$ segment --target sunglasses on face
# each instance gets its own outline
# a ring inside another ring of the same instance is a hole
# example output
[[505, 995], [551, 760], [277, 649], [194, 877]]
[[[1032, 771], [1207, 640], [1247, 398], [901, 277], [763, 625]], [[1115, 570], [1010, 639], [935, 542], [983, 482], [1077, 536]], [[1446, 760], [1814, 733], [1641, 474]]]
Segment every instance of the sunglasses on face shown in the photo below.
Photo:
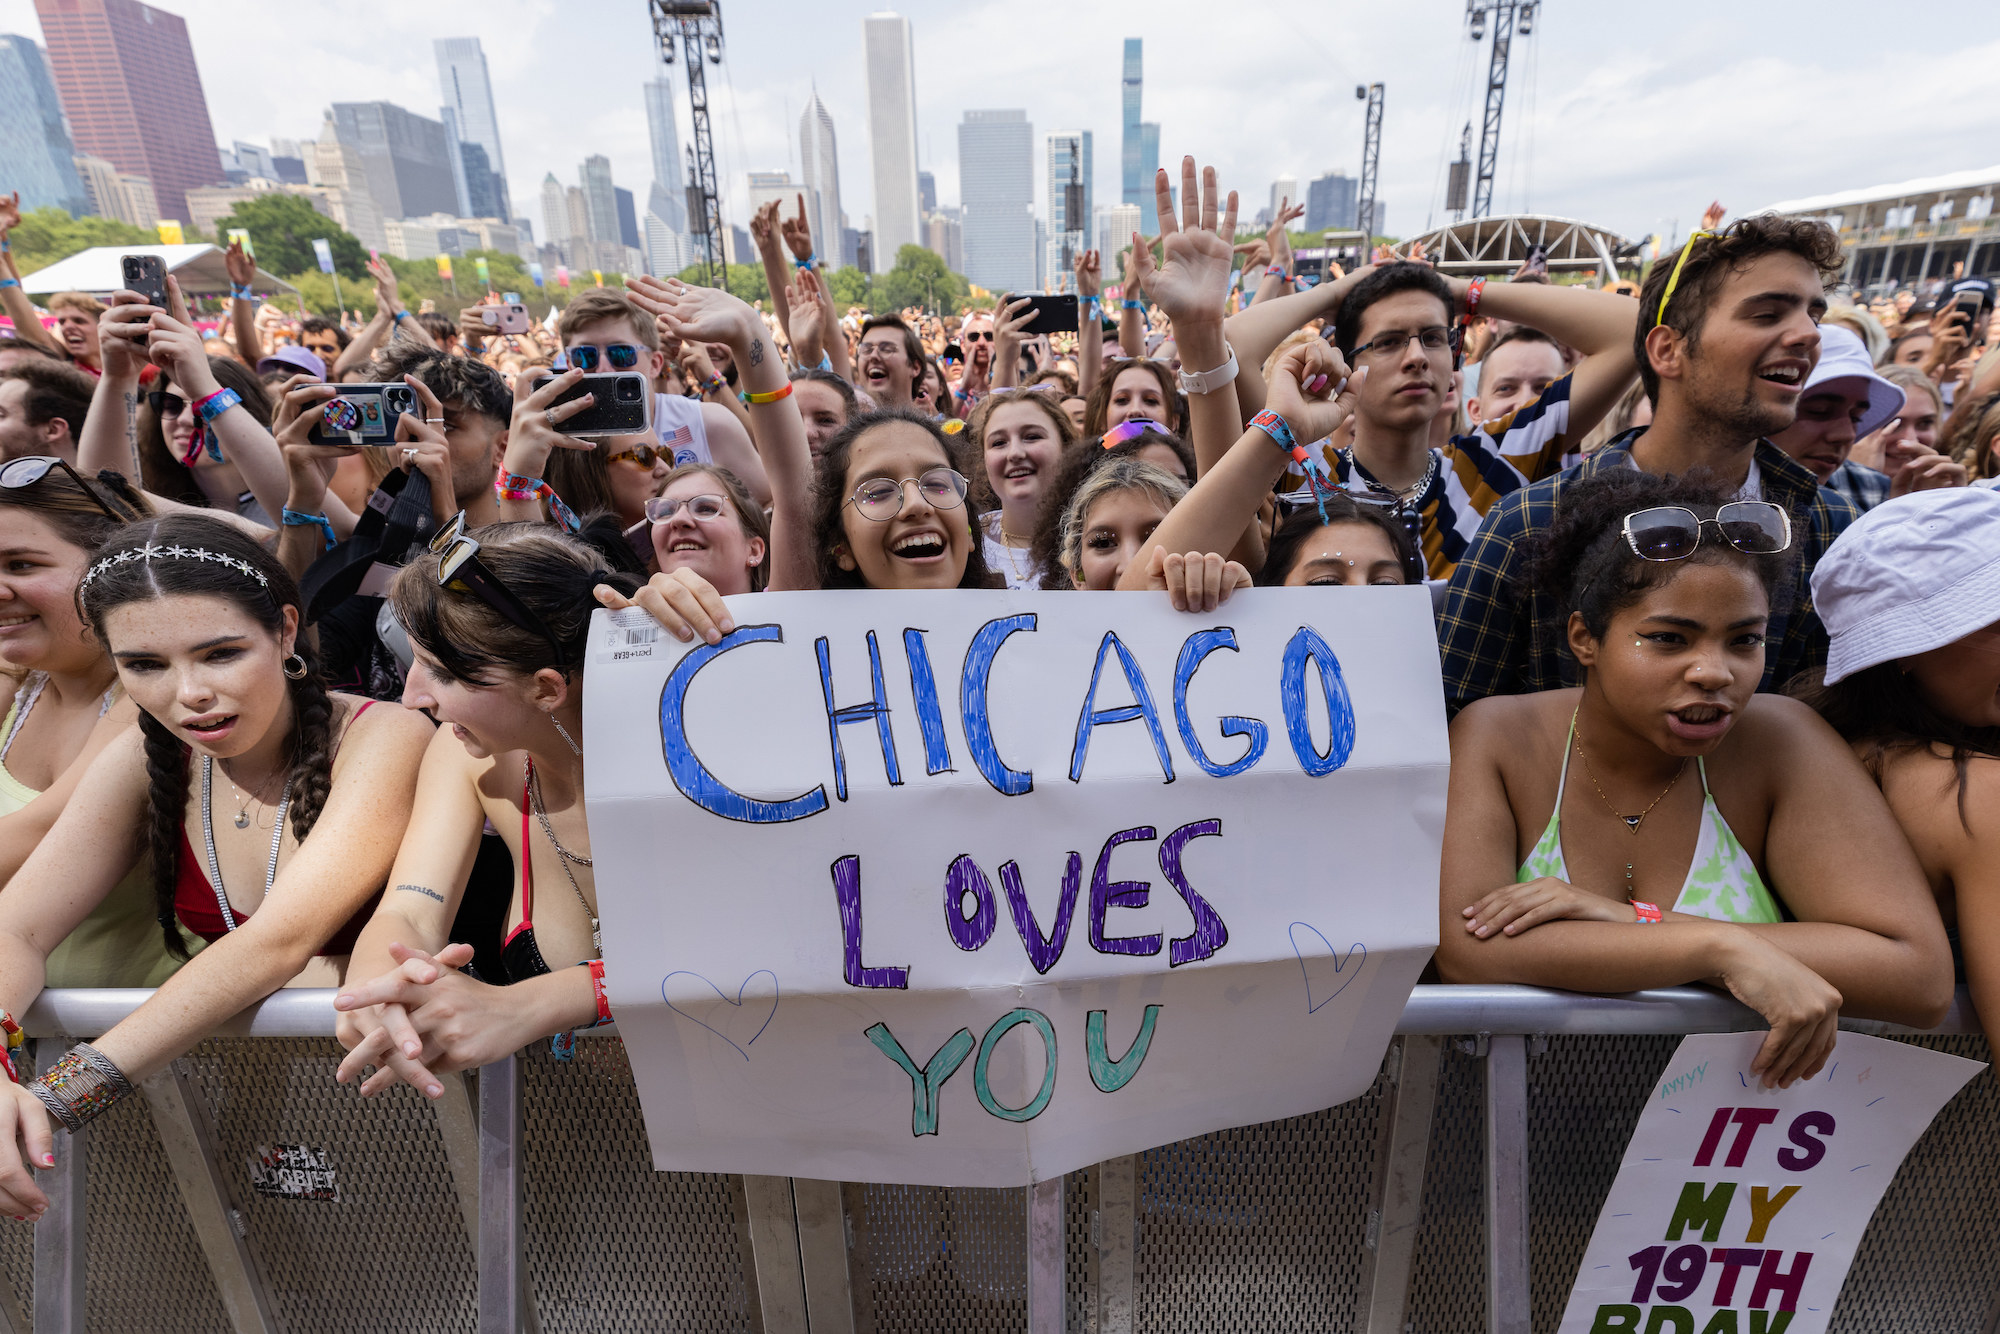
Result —
[[728, 512], [723, 497], [715, 494], [703, 494], [687, 498], [659, 497], [648, 500], [645, 507], [647, 518], [654, 523], [663, 524], [669, 522], [684, 510], [692, 520], [705, 522], [720, 519]]
[[468, 534], [465, 511], [460, 511], [431, 538], [427, 547], [439, 560], [439, 587], [453, 591], [472, 593], [516, 627], [545, 639], [552, 649], [558, 668], [566, 667], [568, 655], [542, 619], [479, 561], [480, 543]]
[[566, 353], [571, 368], [583, 370], [587, 373], [599, 371], [601, 361], [607, 363], [612, 370], [630, 370], [638, 364], [640, 348], [634, 344], [618, 343], [604, 346], [582, 345], [569, 348]]
[[637, 445], [605, 455], [607, 463], [625, 460], [634, 462], [643, 469], [651, 470], [661, 459], [668, 457], [664, 451], [650, 445]]
[[994, 340], [994, 334], [990, 331], [966, 331], [961, 334], [961, 340], [967, 342], [990, 342]]
[[122, 515], [113, 510], [87, 482], [81, 473], [66, 461], [53, 456], [20, 456], [0, 467], [0, 488], [13, 489], [26, 488], [42, 481], [52, 469], [59, 468], [75, 480], [86, 496], [111, 519], [121, 524], [131, 521], [132, 516]]
[[850, 498], [858, 512], [864, 517], [877, 522], [887, 522], [904, 509], [907, 486], [913, 482], [917, 485], [922, 501], [934, 509], [942, 510], [962, 507], [968, 485], [966, 477], [947, 467], [938, 467], [926, 471], [919, 476], [898, 481], [886, 478], [875, 478], [860, 484]]
[[1779, 505], [1764, 501], [1737, 501], [1722, 505], [1714, 518], [1703, 518], [1680, 506], [1653, 507], [1630, 514], [1623, 520], [1623, 534], [1632, 551], [1642, 559], [1659, 562], [1687, 559], [1699, 548], [1704, 527], [1712, 525], [1729, 546], [1747, 554], [1773, 554], [1787, 550], [1792, 540], [1789, 514]]
[[147, 392], [147, 400], [156, 418], [163, 420], [178, 416], [185, 408], [187, 401], [183, 396], [170, 389], [154, 389]]

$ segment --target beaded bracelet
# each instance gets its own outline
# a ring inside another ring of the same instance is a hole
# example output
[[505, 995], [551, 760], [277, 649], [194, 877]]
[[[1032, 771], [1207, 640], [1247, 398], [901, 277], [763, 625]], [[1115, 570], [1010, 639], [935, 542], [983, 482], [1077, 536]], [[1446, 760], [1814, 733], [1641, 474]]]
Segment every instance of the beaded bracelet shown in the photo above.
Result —
[[239, 285], [231, 281], [230, 286], [231, 299], [254, 300], [254, 293], [249, 285]]
[[286, 507], [282, 511], [282, 523], [286, 526], [317, 527], [323, 531], [325, 539], [325, 549], [331, 551], [337, 544], [336, 536], [328, 518], [322, 513], [306, 513]]
[[72, 1048], [29, 1088], [63, 1127], [72, 1133], [77, 1132], [115, 1103], [134, 1092], [132, 1086], [120, 1068], [89, 1044], [83, 1043]]
[[5, 1074], [16, 1084], [21, 1083], [20, 1068], [16, 1054], [25, 1042], [25, 1034], [10, 1012], [0, 1007], [0, 1032], [4, 1032], [5, 1038], [4, 1046], [0, 1046], [0, 1064], [4, 1064]]
[[739, 394], [740, 401], [747, 405], [764, 405], [779, 401], [791, 395], [794, 386], [788, 381], [780, 389], [766, 393], [754, 393], [746, 392]]
[[712, 394], [725, 392], [727, 385], [726, 380], [719, 374], [713, 374], [700, 384], [703, 394]]
[[511, 500], [527, 500], [542, 499], [547, 501], [551, 515], [566, 532], [573, 534], [580, 532], [582, 525], [577, 516], [546, 481], [540, 478], [526, 477], [503, 470], [495, 485], [496, 492], [501, 498]]

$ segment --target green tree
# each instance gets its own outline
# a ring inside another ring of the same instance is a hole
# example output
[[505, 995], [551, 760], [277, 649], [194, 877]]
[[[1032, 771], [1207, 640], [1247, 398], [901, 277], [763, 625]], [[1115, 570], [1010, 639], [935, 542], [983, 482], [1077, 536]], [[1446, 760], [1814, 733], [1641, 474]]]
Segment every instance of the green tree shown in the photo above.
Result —
[[828, 289], [837, 310], [844, 314], [848, 307], [859, 306], [866, 308], [871, 304], [871, 277], [855, 266], [850, 265], [830, 272], [826, 276]]
[[895, 265], [876, 285], [877, 309], [892, 311], [915, 306], [947, 315], [955, 313], [968, 294], [968, 285], [965, 279], [949, 270], [941, 257], [929, 249], [912, 243], [900, 246]]
[[[727, 286], [731, 293], [748, 302], [769, 300], [769, 289], [761, 265], [728, 264], [727, 269]], [[709, 279], [706, 264], [698, 263], [688, 267], [676, 276], [685, 283], [692, 285], [708, 285]]]
[[11, 233], [9, 238], [17, 266], [25, 276], [92, 247], [154, 245], [159, 244], [157, 232], [106, 218], [91, 216], [75, 218], [59, 207], [51, 206], [24, 212], [20, 224]]
[[336, 270], [342, 279], [365, 283], [367, 252], [358, 240], [318, 211], [303, 197], [284, 193], [270, 193], [235, 204], [230, 214], [217, 221], [216, 234], [224, 238], [229, 230], [241, 227], [249, 232], [258, 263], [265, 271], [286, 277], [318, 270], [312, 240], [322, 238], [330, 243]]

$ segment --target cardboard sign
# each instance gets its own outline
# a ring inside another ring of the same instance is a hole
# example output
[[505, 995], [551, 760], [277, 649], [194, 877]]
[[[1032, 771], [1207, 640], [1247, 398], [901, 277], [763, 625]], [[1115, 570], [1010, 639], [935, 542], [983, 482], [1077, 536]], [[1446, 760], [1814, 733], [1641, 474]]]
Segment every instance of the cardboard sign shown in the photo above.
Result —
[[657, 1168], [961, 1186], [1013, 1186], [1200, 1133], [1319, 1110], [1365, 1092], [1437, 933], [1436, 889], [1449, 753], [1428, 595], [1400, 589], [1247, 591], [1208, 617], [1174, 613], [1163, 595], [966, 592], [760, 594], [729, 600], [738, 628], [718, 646], [679, 644], [641, 613], [599, 614], [592, 628], [585, 701], [587, 792], [610, 998], [630, 1054]]
[[1899, 1165], [1941, 1108], [1984, 1066], [1979, 1063], [1888, 1040], [1843, 1032], [1827, 1065], [1815, 1078], [1782, 1090], [1761, 1090], [1748, 1071], [1765, 1033], [1692, 1035], [1684, 1040], [1649, 1098], [1591, 1240], [1560, 1329], [1561, 1334], [1820, 1334], [1825, 1330], [1865, 1229]]

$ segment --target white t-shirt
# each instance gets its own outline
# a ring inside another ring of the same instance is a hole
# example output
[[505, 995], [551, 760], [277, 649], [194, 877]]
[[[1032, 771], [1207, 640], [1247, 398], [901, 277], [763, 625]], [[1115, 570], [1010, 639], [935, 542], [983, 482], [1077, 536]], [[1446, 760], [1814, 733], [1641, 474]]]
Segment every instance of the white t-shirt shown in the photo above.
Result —
[[660, 446], [672, 456], [673, 466], [713, 462], [703, 420], [700, 400], [665, 394], [656, 394], [653, 424]]
[[980, 516], [984, 555], [989, 569], [1003, 576], [1007, 589], [1040, 589], [1042, 570], [1035, 565], [1029, 549], [1008, 546], [1001, 538], [1001, 512], [996, 510]]

